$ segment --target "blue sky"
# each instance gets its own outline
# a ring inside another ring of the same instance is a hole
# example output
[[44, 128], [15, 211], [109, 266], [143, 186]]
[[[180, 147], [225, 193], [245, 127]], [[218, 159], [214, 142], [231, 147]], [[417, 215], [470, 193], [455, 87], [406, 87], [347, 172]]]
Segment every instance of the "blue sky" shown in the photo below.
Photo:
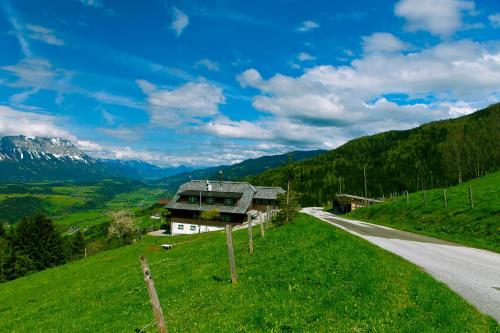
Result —
[[353, 138], [392, 129], [407, 129], [432, 120], [461, 116], [500, 100], [500, 2], [483, 0], [429, 0], [371, 1], [368, 7], [366, 1], [181, 1], [147, 0], [141, 2], [101, 0], [50, 0], [43, 1], [1, 0], [0, 12], [0, 135], [57, 136], [68, 138], [91, 155], [105, 158], [140, 159], [164, 166], [188, 165], [201, 166], [231, 163], [258, 156], [282, 153], [296, 149], [331, 149]]

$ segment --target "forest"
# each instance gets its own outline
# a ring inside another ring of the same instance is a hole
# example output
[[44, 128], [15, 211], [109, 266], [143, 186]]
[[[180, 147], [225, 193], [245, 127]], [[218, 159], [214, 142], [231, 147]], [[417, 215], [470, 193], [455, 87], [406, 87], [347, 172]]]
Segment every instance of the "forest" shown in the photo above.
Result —
[[500, 165], [500, 104], [495, 104], [469, 115], [454, 119], [432, 122], [410, 130], [385, 132], [352, 140], [340, 147], [311, 159], [290, 163], [280, 168], [270, 170], [255, 176], [247, 177], [246, 180], [256, 185], [285, 186], [287, 179], [292, 178], [292, 189], [300, 194], [302, 206], [326, 204], [338, 192], [365, 196], [365, 174], [366, 176], [366, 196], [371, 197], [385, 197], [395, 193], [412, 192], [430, 188], [445, 187], [461, 183], [466, 180], [478, 177], [497, 170]]

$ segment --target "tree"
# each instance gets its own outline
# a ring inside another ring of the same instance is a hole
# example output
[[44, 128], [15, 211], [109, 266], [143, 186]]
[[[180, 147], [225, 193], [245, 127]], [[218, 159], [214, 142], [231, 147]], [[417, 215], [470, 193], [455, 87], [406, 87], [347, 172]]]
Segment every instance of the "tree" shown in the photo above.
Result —
[[117, 238], [122, 240], [125, 245], [131, 243], [137, 233], [137, 227], [131, 213], [127, 211], [122, 210], [110, 212], [112, 219], [113, 219], [108, 229], [108, 239]]
[[78, 230], [73, 237], [71, 247], [72, 259], [81, 258], [83, 257], [85, 250], [86, 242], [83, 233], [79, 230]]
[[298, 196], [296, 192], [291, 191], [286, 194], [279, 194], [277, 199], [278, 203], [278, 207], [279, 209], [274, 218], [273, 222], [278, 225], [282, 225], [288, 223], [296, 217], [299, 211], [300, 207], [298, 201]]
[[[44, 215], [39, 214], [31, 218], [25, 218], [20, 222], [16, 228], [13, 243], [13, 249], [15, 253], [16, 261], [16, 267], [15, 271], [21, 273], [33, 270], [41, 270], [50, 267], [56, 266], [65, 262], [65, 257], [63, 247], [63, 241], [52, 220]], [[25, 265], [27, 266], [24, 268], [20, 266]]]
[[210, 221], [217, 220], [220, 216], [220, 210], [216, 208], [206, 211], [203, 211], [200, 216], [202, 220]]

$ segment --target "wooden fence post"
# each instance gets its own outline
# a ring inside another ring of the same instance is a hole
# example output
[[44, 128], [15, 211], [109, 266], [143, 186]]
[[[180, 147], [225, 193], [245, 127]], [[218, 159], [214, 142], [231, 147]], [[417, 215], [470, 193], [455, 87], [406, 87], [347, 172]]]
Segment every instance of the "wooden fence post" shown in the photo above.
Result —
[[407, 189], [406, 194], [406, 205], [408, 208], [409, 204], [409, 193]]
[[233, 246], [232, 231], [232, 227], [230, 224], [226, 224], [226, 233], [228, 252], [230, 271], [232, 283], [234, 285], [236, 285], [237, 279], [237, 275], [235, 262]]
[[162, 311], [160, 304], [154, 284], [151, 273], [144, 255], [141, 255], [140, 260], [144, 276], [144, 280], [146, 284], [152, 307], [157, 326], [159, 333], [166, 333], [168, 332], [165, 320], [164, 319]]
[[264, 225], [265, 221], [263, 217], [263, 214], [261, 214], [259, 215], [260, 225], [260, 229], [261, 237], [265, 237], [265, 230]]
[[444, 204], [445, 208], [448, 208], [448, 204], [447, 199], [446, 189], [444, 189]]
[[473, 200], [473, 195], [471, 186], [469, 184], [468, 188], [469, 200], [469, 202], [472, 209], [474, 207]]
[[249, 246], [249, 250], [250, 254], [253, 254], [254, 250], [253, 236], [253, 232], [252, 221], [251, 213], [247, 213], [248, 231]]

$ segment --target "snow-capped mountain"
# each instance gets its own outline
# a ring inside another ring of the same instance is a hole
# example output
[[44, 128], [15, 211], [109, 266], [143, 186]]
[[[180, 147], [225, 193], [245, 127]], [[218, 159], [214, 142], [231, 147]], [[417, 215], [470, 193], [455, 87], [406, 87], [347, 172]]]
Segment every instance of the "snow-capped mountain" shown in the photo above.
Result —
[[51, 161], [76, 161], [89, 164], [95, 162], [95, 160], [81, 151], [68, 140], [60, 138], [32, 137], [18, 136], [7, 136], [0, 139], [0, 160], [7, 160], [20, 162], [28, 160], [32, 161], [36, 160]]
[[15, 136], [7, 136], [0, 139], [0, 181], [29, 181], [52, 180], [97, 180], [109, 177], [125, 178], [139, 180], [146, 180], [157, 179], [187, 171], [193, 170], [187, 167], [162, 168], [143, 161], [131, 160], [126, 161], [118, 160], [95, 159], [79, 149], [69, 140], [58, 138]]

